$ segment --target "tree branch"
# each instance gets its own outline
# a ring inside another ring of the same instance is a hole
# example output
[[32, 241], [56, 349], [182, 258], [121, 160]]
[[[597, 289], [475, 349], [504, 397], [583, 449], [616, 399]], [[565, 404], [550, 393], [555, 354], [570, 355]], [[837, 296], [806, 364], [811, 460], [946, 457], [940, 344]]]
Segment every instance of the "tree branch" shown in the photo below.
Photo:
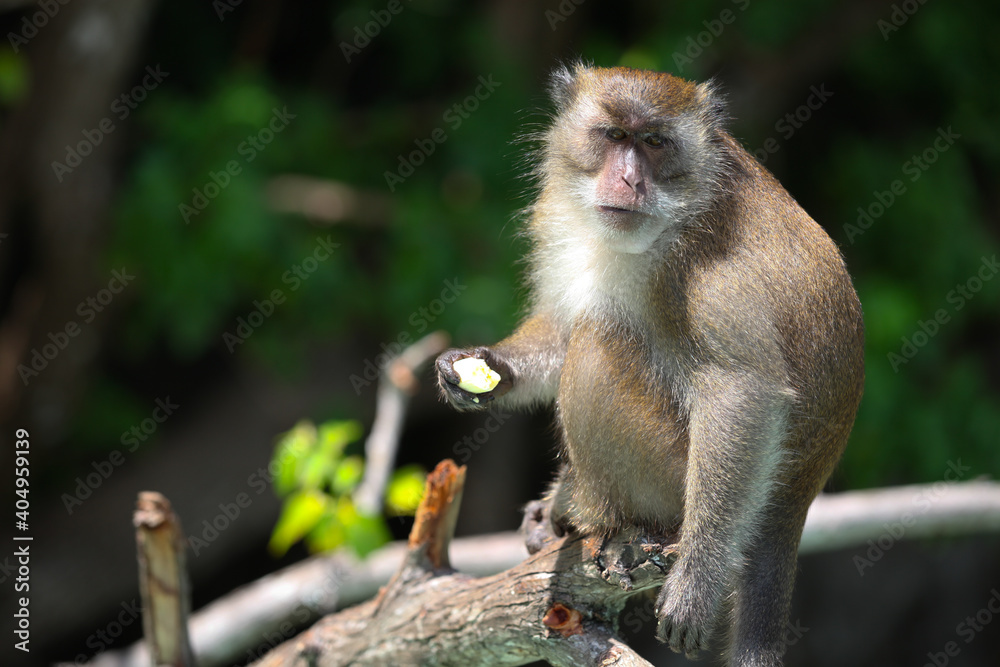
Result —
[[273, 178], [267, 183], [265, 192], [270, 208], [276, 212], [301, 214], [312, 221], [331, 224], [342, 223], [349, 221], [363, 226], [384, 227], [392, 217], [392, 203], [390, 198], [382, 194], [360, 190], [340, 182], [292, 174], [285, 174]]
[[136, 533], [143, 614], [143, 626], [146, 643], [153, 646], [153, 664], [164, 666], [187, 667], [195, 664], [188, 636], [188, 618], [190, 610], [190, 597], [184, 553], [186, 542], [178, 520], [166, 498], [157, 492], [140, 492], [133, 517]]
[[449, 340], [448, 333], [441, 331], [435, 331], [411, 345], [389, 363], [380, 375], [376, 400], [375, 418], [368, 438], [365, 443], [365, 470], [363, 478], [352, 497], [360, 510], [368, 515], [376, 515], [382, 512], [384, 493], [392, 471], [410, 397], [417, 389], [416, 371], [425, 363], [435, 357], [447, 347]]
[[[313, 617], [371, 598], [393, 575], [408, 550], [404, 544], [394, 542], [360, 562], [345, 553], [316, 556], [250, 584], [213, 603], [193, 615], [190, 630], [195, 653], [202, 667], [230, 664], [252, 648], [255, 654], [277, 643], [268, 640], [280, 625], [296, 618], [307, 608]], [[799, 552], [810, 553], [860, 546], [887, 533], [886, 525], [903, 524], [901, 541], [942, 536], [957, 537], [1000, 532], [1000, 482], [980, 480], [957, 483], [950, 482], [821, 495], [811, 507]], [[449, 572], [436, 576], [427, 573], [420, 583], [421, 590], [432, 592], [437, 585], [458, 595], [444, 598], [426, 611], [447, 616], [453, 623], [445, 634], [462, 634], [466, 629], [503, 621], [503, 596], [485, 597], [487, 593], [503, 592], [503, 585], [518, 603], [510, 608], [533, 614], [520, 619], [536, 618], [532, 631], [540, 635], [548, 629], [540, 626], [554, 605], [541, 608], [557, 595], [549, 587], [565, 569], [585, 566], [580, 540], [555, 543], [525, 560], [524, 538], [515, 532], [456, 539], [450, 545], [451, 564], [463, 574]], [[305, 646], [326, 627], [343, 628], [345, 622], [356, 633], [363, 633], [374, 603], [368, 602], [321, 621], [308, 632], [284, 646]], [[141, 642], [124, 651], [103, 653], [93, 664], [103, 667], [144, 667], [149, 664]], [[626, 594], [601, 582], [595, 565], [588, 586], [613, 599]], [[575, 647], [584, 641], [578, 634], [556, 643], [559, 650]], [[582, 623], [587, 638], [598, 637], [592, 619]], [[655, 588], [657, 582], [639, 580], [633, 590]], [[609, 651], [618, 651], [620, 645], [614, 639], [604, 642]], [[584, 610], [566, 599], [558, 599], [568, 609]], [[629, 653], [623, 651], [620, 664], [645, 664], [625, 661]], [[551, 664], [562, 664], [555, 655], [545, 656]], [[455, 653], [454, 663], [462, 664], [463, 655]], [[523, 639], [511, 646], [524, 647]]]
[[[267, 667], [304, 663], [312, 666], [408, 664], [517, 666], [541, 659], [556, 665], [602, 664], [607, 665], [650, 665], [616, 638], [617, 620], [630, 594], [659, 585], [665, 563], [670, 562], [671, 549], [660, 543], [647, 542], [604, 545], [599, 538], [568, 537], [553, 541], [514, 568], [493, 576], [476, 579], [449, 569], [446, 556], [466, 470], [446, 460], [430, 474], [403, 565], [375, 599], [324, 619], [309, 630], [266, 655], [257, 665]], [[598, 556], [609, 558], [630, 575], [621, 577], [619, 586], [608, 586], [597, 561]]]
[[864, 545], [871, 539], [877, 539], [887, 533], [887, 527], [901, 526], [906, 540], [964, 536], [1000, 532], [1000, 482], [976, 480], [963, 483], [943, 481], [927, 485], [914, 485], [821, 495], [810, 508], [799, 550], [800, 554], [813, 553]]

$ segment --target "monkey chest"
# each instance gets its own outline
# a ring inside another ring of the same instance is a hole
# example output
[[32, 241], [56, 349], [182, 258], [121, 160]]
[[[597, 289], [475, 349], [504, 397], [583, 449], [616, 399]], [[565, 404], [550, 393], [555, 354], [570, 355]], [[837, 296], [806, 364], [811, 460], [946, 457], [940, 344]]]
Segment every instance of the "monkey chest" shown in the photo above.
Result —
[[577, 484], [577, 504], [597, 503], [619, 507], [628, 523], [664, 523], [666, 515], [680, 512], [687, 457], [687, 426], [682, 407], [680, 378], [672, 370], [672, 361], [655, 343], [634, 331], [603, 331], [596, 327], [583, 326], [575, 329], [571, 337], [562, 371], [557, 401], [559, 418], [569, 459]]

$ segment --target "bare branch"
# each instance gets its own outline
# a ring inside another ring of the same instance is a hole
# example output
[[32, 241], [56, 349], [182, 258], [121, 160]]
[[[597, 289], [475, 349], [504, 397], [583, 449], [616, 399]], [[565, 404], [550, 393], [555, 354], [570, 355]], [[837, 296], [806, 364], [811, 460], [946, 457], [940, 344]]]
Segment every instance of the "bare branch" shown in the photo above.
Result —
[[[542, 659], [556, 665], [600, 664], [604, 660], [620, 660], [620, 664], [647, 664], [614, 639], [614, 625], [629, 595], [644, 588], [635, 587], [631, 593], [605, 582], [595, 561], [596, 543], [586, 538], [573, 537], [557, 540], [513, 568], [496, 575], [476, 579], [460, 573], [438, 573], [405, 566], [376, 599], [321, 620], [309, 630], [266, 655], [257, 665], [264, 667], [296, 664], [301, 658], [318, 667], [340, 665], [429, 664], [444, 665], [520, 665]], [[654, 576], [640, 577], [647, 588], [662, 580], [662, 573], [650, 559], [635, 567], [657, 572]]]
[[415, 515], [415, 522], [408, 541], [408, 551], [411, 559], [418, 559], [415, 563], [426, 569], [450, 569], [448, 550], [453, 536], [464, 487], [466, 468], [457, 466], [449, 459], [441, 463], [428, 475], [425, 493]]
[[[394, 542], [360, 562], [343, 553], [313, 557], [238, 590], [193, 615], [190, 632], [200, 666], [226, 665], [262, 643], [264, 636], [305, 609], [321, 614], [371, 598], [393, 575], [405, 557], [406, 545]], [[823, 495], [813, 503], [803, 536], [800, 553], [813, 553], [861, 545], [886, 533], [885, 524], [901, 523], [907, 528], [901, 540], [941, 536], [958, 537], [1000, 532], [1000, 482], [978, 480], [959, 483], [952, 482]], [[497, 611], [484, 608], [499, 599], [484, 596], [506, 584], [512, 592], [525, 585], [530, 596], [556, 595], [547, 587], [561, 571], [584, 559], [579, 548], [571, 544], [556, 545], [527, 558], [522, 537], [515, 532], [452, 540], [450, 551], [452, 565], [463, 573], [429, 578], [423, 588], [466, 586], [464, 594], [444, 597], [437, 612], [450, 614], [451, 620], [474, 619], [469, 625], [477, 627], [495, 618]], [[93, 663], [106, 667], [143, 666], [141, 643], [125, 651], [104, 653]], [[370, 601], [324, 620], [310, 631], [320, 632], [321, 627], [340, 627], [342, 614], [357, 624], [351, 632], [362, 632], [371, 609]], [[626, 595], [600, 580], [596, 566], [591, 581], [603, 596]], [[655, 576], [644, 582], [632, 572], [634, 591], [656, 587]], [[544, 609], [526, 604], [515, 609], [536, 613], [535, 619], [544, 619], [553, 606]], [[576, 635], [557, 643], [560, 650], [583, 641]], [[463, 661], [463, 654], [455, 653], [455, 664], [478, 664]], [[583, 626], [588, 637], [597, 632], [584, 621]], [[546, 655], [543, 659], [561, 665], [556, 656]], [[456, 625], [453, 632], [463, 632], [466, 626]], [[555, 601], [572, 608], [565, 598]], [[307, 635], [301, 635], [294, 642], [305, 642]], [[617, 645], [613, 639], [608, 645], [615, 650]]]
[[143, 627], [147, 645], [152, 645], [153, 664], [186, 667], [195, 665], [187, 631], [187, 624], [190, 611], [190, 593], [188, 585], [184, 551], [186, 543], [180, 524], [167, 498], [156, 492], [140, 492], [133, 518], [136, 533], [143, 615]]
[[353, 495], [355, 503], [362, 512], [371, 515], [377, 515], [382, 511], [384, 494], [395, 460], [409, 398], [416, 390], [417, 383], [415, 375], [418, 368], [445, 349], [450, 341], [446, 332], [436, 331], [415, 342], [390, 362], [380, 379], [377, 393], [375, 418], [368, 438], [365, 444], [366, 459], [364, 477]]
[[811, 506], [800, 545], [799, 553], [813, 553], [866, 544], [868, 539], [876, 539], [886, 533], [886, 526], [901, 525], [907, 539], [953, 537], [1000, 532], [1000, 482], [978, 480], [964, 483], [943, 481], [928, 485], [914, 485], [822, 495]]
[[365, 225], [382, 226], [391, 218], [392, 214], [391, 199], [382, 194], [361, 191], [344, 183], [298, 175], [288, 174], [272, 178], [266, 186], [267, 201], [272, 210], [284, 213], [295, 213], [303, 215], [311, 220], [333, 224], [351, 220]]

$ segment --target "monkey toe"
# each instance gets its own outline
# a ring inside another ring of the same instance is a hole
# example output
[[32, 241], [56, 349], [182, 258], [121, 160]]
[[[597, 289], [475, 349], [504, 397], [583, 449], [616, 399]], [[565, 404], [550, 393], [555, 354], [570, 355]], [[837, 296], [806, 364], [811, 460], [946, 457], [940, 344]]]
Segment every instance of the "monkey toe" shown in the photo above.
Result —
[[529, 554], [534, 554], [541, 550], [545, 544], [552, 539], [548, 516], [549, 504], [539, 499], [526, 504], [520, 531], [525, 540], [525, 544]]
[[694, 627], [675, 624], [671, 619], [660, 619], [657, 630], [657, 639], [666, 644], [674, 653], [682, 653], [689, 659], [696, 659], [699, 652], [708, 648], [707, 643], [698, 628]]
[[699, 651], [708, 649], [711, 627], [711, 615], [707, 613], [699, 613], [698, 606], [691, 604], [691, 597], [677, 594], [671, 595], [666, 588], [661, 590], [656, 609], [658, 618], [657, 639], [667, 644], [672, 651], [685, 654], [686, 657], [694, 659]]

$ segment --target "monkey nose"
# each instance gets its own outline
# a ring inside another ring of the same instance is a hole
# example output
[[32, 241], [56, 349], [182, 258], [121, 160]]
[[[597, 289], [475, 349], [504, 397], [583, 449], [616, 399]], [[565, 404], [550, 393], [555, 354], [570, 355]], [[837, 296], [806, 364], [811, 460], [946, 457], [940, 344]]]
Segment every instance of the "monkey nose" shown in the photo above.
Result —
[[634, 194], [638, 196], [643, 196], [645, 193], [645, 187], [643, 179], [637, 174], [630, 178], [624, 175], [622, 180], [623, 180]]
[[631, 166], [622, 171], [622, 180], [628, 185], [630, 189], [637, 193], [639, 192], [639, 188], [643, 186], [643, 181], [641, 173], [638, 169], [632, 168]]

